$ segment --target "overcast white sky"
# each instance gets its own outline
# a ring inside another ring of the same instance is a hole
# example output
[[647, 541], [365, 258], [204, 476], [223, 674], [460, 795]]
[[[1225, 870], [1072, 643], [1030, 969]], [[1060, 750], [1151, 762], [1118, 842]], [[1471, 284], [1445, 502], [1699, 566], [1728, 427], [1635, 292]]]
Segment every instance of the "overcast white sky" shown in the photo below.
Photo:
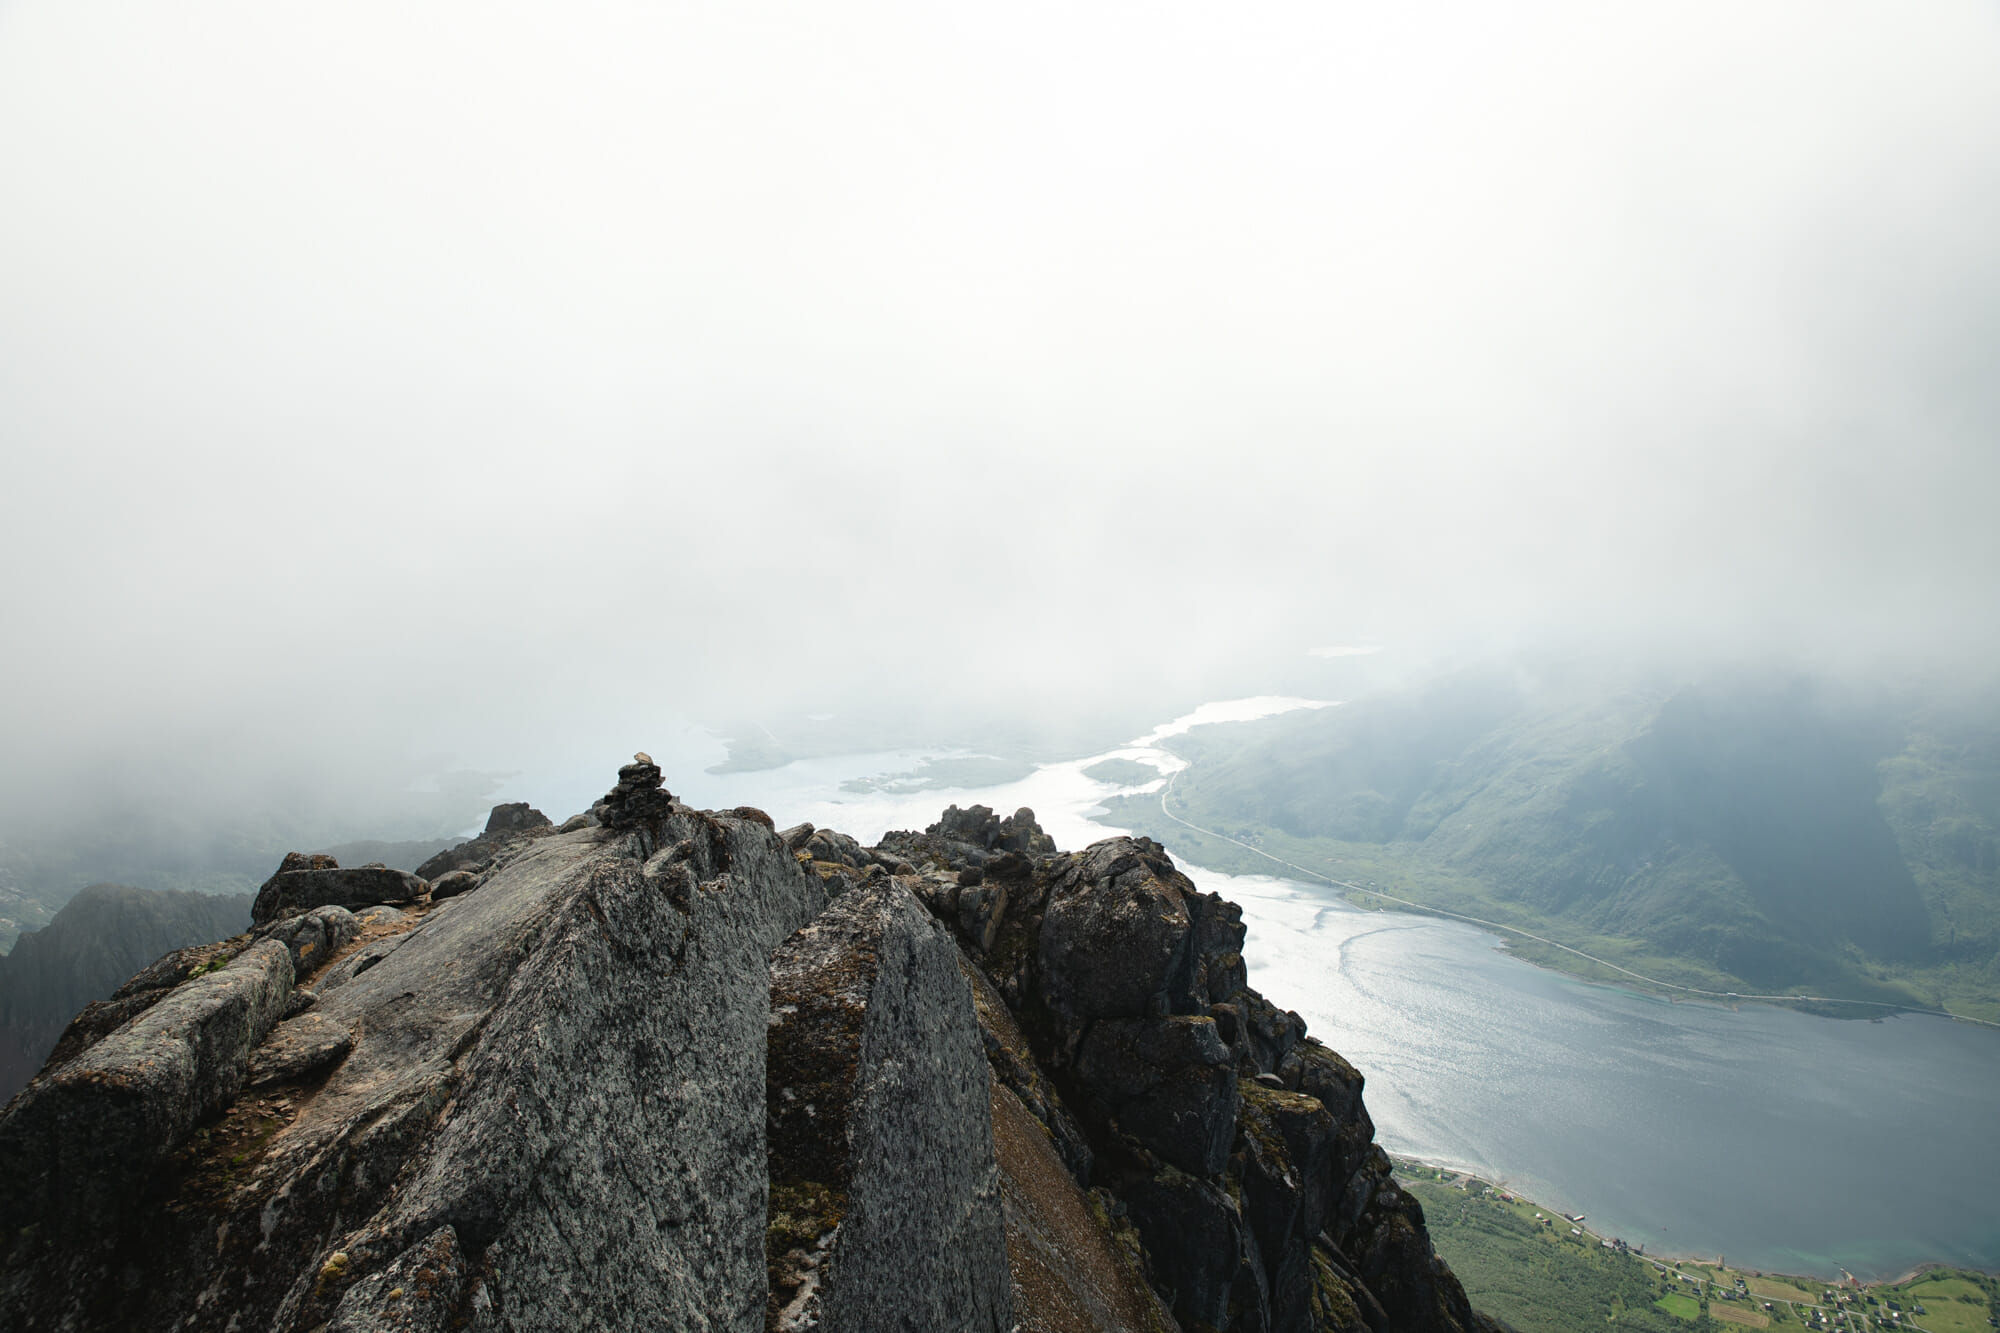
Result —
[[1096, 697], [1168, 672], [1366, 637], [1425, 644], [1505, 632], [1660, 632], [1785, 649], [1860, 640], [1959, 661], [2000, 648], [2000, 9], [1990, 0], [1629, 4], [328, 4], [0, 0], [0, 709], [15, 782], [55, 754], [200, 742], [306, 762], [342, 741], [521, 766], [555, 734], [621, 749], [662, 715], [710, 719], [865, 686], [890, 697]]

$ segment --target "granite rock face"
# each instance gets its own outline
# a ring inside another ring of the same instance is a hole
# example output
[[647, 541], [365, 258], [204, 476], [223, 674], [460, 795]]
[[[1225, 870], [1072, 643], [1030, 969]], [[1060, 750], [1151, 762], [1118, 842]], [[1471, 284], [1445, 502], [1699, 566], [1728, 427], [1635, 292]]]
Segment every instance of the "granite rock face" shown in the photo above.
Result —
[[427, 881], [436, 880], [454, 871], [463, 870], [476, 874], [488, 870], [505, 851], [526, 841], [553, 833], [557, 830], [546, 815], [524, 803], [509, 803], [493, 807], [484, 830], [477, 837], [437, 853], [417, 867], [416, 874]]
[[767, 1102], [772, 1224], [769, 1241], [773, 1283], [767, 1328], [783, 1330], [964, 1330], [968, 1333], [1004, 1333], [1013, 1325], [1008, 1264], [989, 1102], [989, 1081], [968, 981], [955, 943], [901, 881], [883, 878], [844, 895], [779, 949], [772, 960]]
[[[314, 1329], [322, 1324], [382, 1328], [392, 1265], [435, 1273], [449, 1325], [476, 1329], [619, 1328], [755, 1329], [762, 1326], [767, 1286], [764, 1038], [770, 1014], [767, 961], [776, 945], [819, 911], [824, 895], [767, 827], [675, 806], [622, 830], [592, 828], [535, 840], [468, 896], [386, 920], [372, 948], [395, 943], [364, 971], [325, 970], [309, 1012], [257, 1052], [293, 992], [290, 950], [270, 939], [174, 991], [65, 1067], [46, 1070], [0, 1122], [8, 1226], [0, 1242], [0, 1306], [34, 1327]], [[255, 1064], [267, 1074], [292, 1050], [311, 1068], [277, 1075], [264, 1097], [227, 1104]], [[442, 1231], [457, 1257], [425, 1256]]]
[[926, 904], [955, 932], [1030, 1049], [1022, 1054], [987, 1021], [987, 1046], [999, 1082], [1029, 1085], [1019, 1099], [1058, 1145], [1082, 1128], [1088, 1151], [1063, 1154], [1080, 1183], [1111, 1198], [1136, 1229], [1152, 1283], [1182, 1329], [1274, 1333], [1338, 1328], [1465, 1333], [1487, 1326], [1430, 1245], [1419, 1206], [1395, 1186], [1362, 1103], [1360, 1074], [1306, 1034], [1304, 1022], [1247, 986], [1240, 908], [1195, 889], [1156, 842], [1116, 837], [1064, 856], [957, 857], [966, 815], [948, 816], [921, 835], [890, 835], [903, 855], [928, 854], [940, 871], [976, 869], [980, 887], [1008, 890], [997, 919], [967, 920], [964, 883], [936, 876], [917, 885]]
[[525, 806], [499, 808], [464, 864], [437, 869], [438, 892], [383, 906], [375, 879], [350, 911], [338, 886], [393, 872], [294, 854], [271, 879], [251, 933], [170, 953], [76, 1017], [42, 1071], [0, 1116], [0, 1324], [47, 1329], [226, 1328], [291, 1333], [393, 1329], [975, 1330], [979, 1333], [1471, 1333], [1484, 1329], [1374, 1140], [1359, 1072], [1247, 984], [1241, 911], [1188, 882], [1157, 843], [1118, 837], [1061, 855], [1025, 809], [1003, 820], [979, 806], [869, 848], [834, 830], [775, 826], [763, 811], [698, 812], [674, 800], [643, 753], [590, 813], [557, 826]]

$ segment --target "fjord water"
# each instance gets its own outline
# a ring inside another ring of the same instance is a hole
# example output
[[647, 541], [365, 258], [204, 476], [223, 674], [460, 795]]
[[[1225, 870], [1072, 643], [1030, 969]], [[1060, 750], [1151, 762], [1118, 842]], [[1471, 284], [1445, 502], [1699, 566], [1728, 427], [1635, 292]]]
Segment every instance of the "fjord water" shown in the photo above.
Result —
[[1193, 877], [1245, 906], [1251, 979], [1366, 1074], [1366, 1101], [1385, 1147], [1500, 1181], [1653, 1253], [1726, 1258], [1736, 1266], [1837, 1277], [1842, 1266], [1865, 1279], [1894, 1277], [1924, 1262], [2000, 1267], [2000, 1032], [1922, 1015], [1858, 1021], [1820, 1018], [1774, 1007], [1672, 1003], [1547, 972], [1500, 951], [1496, 937], [1470, 926], [1410, 914], [1362, 911], [1303, 883], [1193, 871]]
[[[1542, 970], [1502, 951], [1496, 937], [1477, 928], [1413, 914], [1359, 911], [1327, 890], [1293, 881], [1211, 872], [1177, 858], [1196, 883], [1244, 906], [1251, 981], [1367, 1075], [1366, 1102], [1388, 1150], [1478, 1172], [1655, 1254], [1702, 1256], [1769, 1271], [1890, 1278], [1926, 1261], [2000, 1269], [2000, 1030], [1913, 1015], [1874, 1022], [1826, 1019], [1773, 1007], [1676, 1004]], [[908, 770], [929, 755], [908, 752], [808, 760], [768, 772], [702, 776], [687, 783], [687, 798], [710, 806], [757, 805], [790, 822], [805, 818], [874, 841], [888, 828], [924, 828], [948, 804], [986, 804], [1004, 813], [1028, 804], [1065, 850], [1117, 832], [1089, 818], [1112, 787], [1082, 774], [1102, 756], [1050, 765], [1005, 786], [895, 794], [842, 792], [846, 779]], [[1182, 762], [1151, 743], [1202, 722], [1309, 705], [1303, 700], [1255, 700], [1208, 706], [1112, 753], [1171, 770]]]

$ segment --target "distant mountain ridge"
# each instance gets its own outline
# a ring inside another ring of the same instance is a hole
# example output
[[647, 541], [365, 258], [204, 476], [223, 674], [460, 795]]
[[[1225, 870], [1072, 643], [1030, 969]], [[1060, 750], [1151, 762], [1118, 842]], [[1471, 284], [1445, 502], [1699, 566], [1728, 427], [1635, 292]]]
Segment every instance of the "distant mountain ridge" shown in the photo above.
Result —
[[10, 954], [0, 957], [0, 1103], [13, 1096], [41, 1066], [70, 1020], [87, 1004], [108, 994], [132, 974], [171, 950], [237, 934], [249, 924], [251, 898], [243, 895], [216, 895], [98, 883], [80, 890], [43, 929], [22, 933]]
[[[2000, 708], [1927, 696], [1845, 692], [1801, 677], [1738, 677], [1669, 685], [1602, 681], [1551, 688], [1516, 676], [1481, 672], [1438, 682], [1426, 688], [1240, 726], [1205, 728], [1169, 743], [1193, 763], [1174, 783], [1173, 808], [1192, 822], [1358, 876], [1424, 888], [1407, 896], [1463, 911], [1478, 902], [1597, 940], [1615, 938], [1760, 990], [1849, 983], [1869, 993], [1905, 993], [1916, 1003], [1975, 1002], [2000, 1012]], [[1114, 806], [1113, 820], [1187, 841], [1161, 818], [1157, 798], [1130, 798]]]

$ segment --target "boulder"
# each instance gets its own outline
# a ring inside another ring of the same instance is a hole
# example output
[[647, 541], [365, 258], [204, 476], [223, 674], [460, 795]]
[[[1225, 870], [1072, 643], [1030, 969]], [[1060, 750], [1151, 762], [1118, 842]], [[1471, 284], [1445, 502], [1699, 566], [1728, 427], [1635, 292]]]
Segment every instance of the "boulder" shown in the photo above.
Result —
[[830, 829], [818, 829], [809, 833], [800, 847], [815, 861], [832, 863], [858, 870], [866, 868], [872, 862], [857, 840], [845, 834]]
[[291, 955], [295, 974], [302, 978], [318, 970], [337, 952], [360, 934], [363, 922], [345, 907], [330, 905], [278, 919], [253, 932], [256, 939], [273, 939], [286, 946]]
[[1122, 838], [1102, 841], [1076, 857], [1049, 895], [1039, 934], [1039, 987], [1044, 1002], [1067, 1023], [1078, 1024], [1092, 1019], [1164, 1015], [1172, 1011], [1170, 991], [1186, 955], [1190, 926], [1184, 883], [1156, 843]]
[[499, 804], [491, 809], [488, 821], [481, 836], [491, 836], [517, 833], [551, 827], [551, 822], [548, 817], [525, 802]]
[[445, 873], [430, 883], [430, 896], [433, 902], [443, 901], [476, 889], [481, 882], [477, 874], [464, 870], [454, 870]]
[[1005, 1231], [998, 1186], [987, 1076], [973, 1003], [954, 943], [902, 882], [884, 877], [853, 889], [785, 943], [771, 959], [768, 1085], [772, 1289], [768, 1327], [843, 1331], [943, 1329], [1003, 1333], [1013, 1325]]
[[247, 1086], [256, 1087], [291, 1081], [319, 1073], [338, 1063], [353, 1048], [354, 1036], [348, 1028], [318, 1013], [306, 1012], [278, 1023], [265, 1040], [248, 1057], [245, 1081]]
[[963, 885], [962, 878], [952, 903], [963, 937], [981, 953], [991, 950], [1008, 905], [1009, 891], [1005, 883]]
[[[299, 855], [289, 853], [283, 866], [260, 888], [252, 908], [252, 922], [262, 925], [318, 907], [331, 905], [353, 909], [378, 904], [412, 903], [425, 895], [426, 881], [416, 875], [379, 866], [344, 869], [333, 866], [286, 869]], [[313, 861], [331, 861], [330, 857], [313, 857]]]

